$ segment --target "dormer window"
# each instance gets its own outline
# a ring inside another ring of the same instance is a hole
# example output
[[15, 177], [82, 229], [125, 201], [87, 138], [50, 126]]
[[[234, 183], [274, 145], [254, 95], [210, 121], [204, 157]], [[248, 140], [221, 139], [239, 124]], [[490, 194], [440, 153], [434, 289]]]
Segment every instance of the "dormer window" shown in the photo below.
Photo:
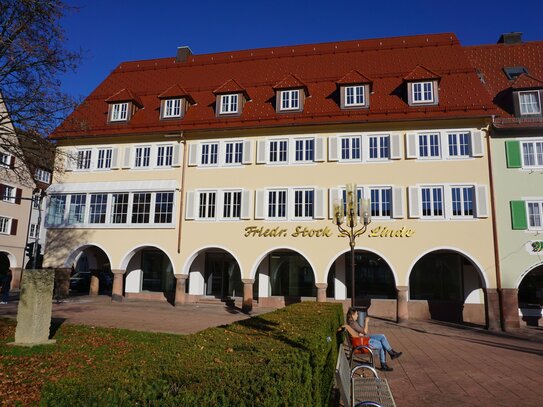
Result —
[[220, 114], [237, 114], [238, 112], [238, 94], [225, 94], [220, 96]]
[[411, 84], [412, 90], [412, 103], [434, 103], [434, 97], [433, 82], [416, 82]]
[[365, 94], [363, 85], [359, 85], [357, 86], [348, 86], [344, 87], [345, 97], [345, 107], [354, 107], [361, 106], [365, 105]]
[[519, 106], [521, 115], [541, 115], [541, 106], [540, 95], [538, 91], [524, 91], [522, 92], [518, 92], [519, 98]]
[[286, 90], [280, 92], [281, 96], [281, 106], [280, 110], [300, 110], [300, 89], [295, 89], [293, 90]]
[[111, 114], [110, 121], [126, 121], [128, 118], [128, 102], [123, 102], [125, 103], [116, 103], [112, 105], [111, 110]]
[[181, 99], [166, 99], [164, 102], [164, 107], [163, 118], [172, 118], [181, 117]]

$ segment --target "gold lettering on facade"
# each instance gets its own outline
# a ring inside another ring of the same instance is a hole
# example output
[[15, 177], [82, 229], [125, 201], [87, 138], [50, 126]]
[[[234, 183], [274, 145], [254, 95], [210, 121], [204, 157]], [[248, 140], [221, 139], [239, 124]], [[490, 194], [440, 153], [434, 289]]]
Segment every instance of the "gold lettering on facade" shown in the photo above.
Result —
[[245, 232], [244, 236], [247, 237], [287, 237], [287, 229], [283, 229], [278, 226], [274, 228], [269, 228], [250, 226], [245, 228]]
[[329, 227], [327, 227], [319, 229], [310, 229], [306, 227], [298, 226], [297, 225], [294, 232], [290, 235], [293, 237], [330, 237], [332, 236], [332, 232]]
[[379, 226], [370, 230], [369, 237], [410, 237], [414, 235], [415, 231], [404, 226], [399, 229], [392, 229], [386, 226]]

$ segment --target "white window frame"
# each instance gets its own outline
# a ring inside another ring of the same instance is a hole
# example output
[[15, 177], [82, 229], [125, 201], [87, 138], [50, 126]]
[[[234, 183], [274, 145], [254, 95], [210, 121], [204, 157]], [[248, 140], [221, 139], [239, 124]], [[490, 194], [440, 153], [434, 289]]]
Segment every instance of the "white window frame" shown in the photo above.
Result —
[[235, 114], [239, 112], [239, 94], [228, 94], [220, 95], [220, 105], [219, 114]]
[[[444, 220], [446, 213], [445, 190], [444, 185], [422, 185], [419, 187], [420, 201], [420, 219], [435, 219]], [[424, 215], [423, 189], [430, 189], [430, 205], [431, 215]], [[442, 215], [435, 215], [435, 210], [434, 190], [441, 190], [441, 207]]]
[[37, 168], [35, 171], [35, 179], [38, 181], [49, 184], [51, 179], [51, 172], [48, 171], [40, 168]]
[[[315, 160], [315, 152], [316, 142], [314, 137], [306, 137], [302, 138], [295, 138], [293, 141], [293, 163], [313, 163]], [[299, 150], [301, 153], [301, 159], [298, 159], [298, 154]], [[301, 144], [301, 150], [297, 149], [299, 144]]]
[[[107, 200], [110, 207], [109, 219], [108, 223], [114, 225], [126, 225], [131, 223], [132, 194], [128, 192], [120, 192], [116, 193], [111, 193], [111, 198]], [[114, 203], [114, 196], [121, 196], [119, 195], [127, 196], [126, 202], [120, 202], [116, 199]], [[124, 222], [114, 222], [114, 217], [122, 217], [126, 217]], [[124, 211], [116, 212], [114, 208], [118, 208], [127, 209]]]
[[[367, 136], [367, 161], [386, 161], [390, 160], [391, 150], [391, 138], [389, 134], [371, 134]], [[377, 156], [375, 157], [371, 157], [372, 149], [372, 139], [376, 140], [377, 144], [376, 146]], [[387, 148], [386, 149], [386, 155], [383, 155], [383, 148]], [[386, 140], [386, 147], [382, 145], [384, 140]]]
[[[450, 185], [448, 193], [450, 201], [450, 219], [474, 219], [476, 214], [476, 193], [474, 185]], [[453, 192], [456, 188], [460, 190], [460, 197], [459, 201], [461, 209], [461, 214], [454, 214], [454, 203]], [[471, 190], [471, 214], [467, 213], [465, 208], [466, 202], [466, 198], [464, 194], [465, 190]]]
[[[393, 198], [394, 200], [393, 192], [393, 188], [390, 186], [369, 186], [364, 188], [365, 189], [362, 194], [362, 198], [366, 196], [370, 198], [370, 214], [373, 219], [383, 220], [387, 219], [392, 219], [393, 213]], [[388, 194], [388, 215], [384, 214], [386, 211], [385, 202], [386, 201], [382, 199], [384, 194]], [[378, 205], [374, 202], [376, 202], [376, 200], [372, 198], [374, 193], [378, 194], [379, 198]], [[358, 208], [358, 213], [360, 216], [360, 208]]]
[[[526, 211], [528, 230], [533, 230], [538, 231], [543, 230], [543, 200], [526, 200]], [[538, 214], [530, 214], [530, 206], [537, 208]], [[538, 219], [539, 226], [535, 225], [531, 218]]]
[[[429, 132], [425, 133], [417, 133], [417, 158], [425, 160], [438, 160], [442, 158], [441, 147], [442, 144], [441, 135], [439, 132]], [[431, 139], [434, 135], [437, 141], [437, 145], [438, 155], [431, 155], [432, 148]], [[422, 138], [426, 138], [426, 147], [429, 155], [422, 155], [421, 152], [422, 142]]]
[[[265, 190], [265, 204], [266, 202], [265, 211], [265, 220], [287, 220], [289, 216], [289, 192], [287, 188], [274, 188]], [[275, 194], [276, 198], [273, 204], [275, 209], [275, 216], [270, 216], [270, 194]], [[279, 216], [278, 217], [280, 206], [284, 206], [284, 216]], [[280, 203], [279, 199], [279, 193], [284, 194], [284, 203]]]
[[[205, 167], [215, 167], [219, 165], [219, 158], [220, 150], [218, 141], [214, 142], [204, 142], [200, 144], [200, 155], [199, 160], [200, 166]], [[213, 152], [213, 148], [217, 149]], [[208, 161], [204, 163], [205, 159]], [[211, 160], [214, 158], [214, 161]]]
[[[349, 107], [364, 106], [365, 104], [365, 85], [353, 85], [349, 86], [344, 86], [344, 103], [345, 107]], [[349, 98], [352, 98], [353, 102], [349, 103]], [[349, 95], [349, 91], [352, 91], [352, 95]], [[356, 100], [361, 98], [361, 102]]]
[[88, 171], [92, 170], [93, 164], [92, 160], [93, 158], [93, 148], [82, 148], [77, 150], [76, 165], [76, 171]]
[[[220, 214], [219, 219], [229, 221], [232, 220], [240, 220], [242, 211], [243, 199], [243, 191], [240, 189], [228, 189], [220, 191], [221, 198], [220, 207]], [[236, 210], [238, 212], [237, 217], [235, 214]], [[237, 201], [236, 203], [235, 197], [237, 197]]]
[[[314, 219], [315, 213], [315, 188], [292, 188], [292, 220], [310, 220]], [[296, 214], [296, 206], [301, 204], [302, 210], [302, 215], [298, 216]], [[308, 198], [307, 194], [309, 191], [311, 194], [312, 200], [310, 204], [310, 210], [309, 209], [307, 199]], [[301, 193], [301, 201], [298, 201], [297, 198]], [[308, 214], [309, 210], [311, 212], [312, 213]]]
[[[411, 86], [412, 104], [418, 104], [433, 103], [435, 100], [434, 82], [430, 81], [425, 81], [421, 82], [412, 82]], [[430, 86], [429, 90], [430, 96], [428, 99], [425, 94], [429, 91], [425, 89], [426, 84]], [[416, 101], [416, 95], [420, 93], [420, 99]], [[416, 90], [416, 86], [420, 86], [420, 92]]]
[[[219, 192], [216, 190], [198, 190], [197, 193], [196, 219], [201, 220], [213, 220], [213, 221], [217, 219], [217, 209], [219, 208], [218, 203]], [[205, 196], [205, 203], [202, 205], [202, 196]], [[203, 209], [205, 216], [202, 216], [202, 206], [205, 208]], [[213, 203], [211, 204], [211, 198], [213, 196]]]
[[[89, 203], [87, 193], [75, 193], [69, 195], [69, 199], [66, 200], [67, 212], [65, 216], [67, 226], [68, 225], [81, 225], [87, 223], [87, 212], [89, 209]], [[70, 218], [72, 214], [72, 206], [76, 205], [83, 208], [83, 210], [78, 212], [82, 214], [82, 220], [78, 222], [72, 222]], [[73, 202], [75, 197], [83, 197], [83, 199], [79, 199], [77, 202]]]
[[121, 102], [123, 103], [118, 103], [112, 104], [111, 109], [111, 115], [110, 120], [111, 122], [126, 121], [128, 120], [128, 102]]
[[[175, 199], [175, 195], [173, 191], [159, 191], [155, 192], [152, 192], [152, 196], [151, 200], [152, 204], [151, 213], [150, 223], [157, 225], [167, 225], [172, 223], [174, 218]], [[171, 195], [171, 200], [158, 202], [158, 194]], [[170, 222], [165, 222], [157, 221], [157, 216], [170, 216]], [[168, 211], [157, 211], [159, 205], [167, 205], [171, 209]]]
[[3, 193], [0, 199], [3, 202], [10, 203], [14, 203], [16, 202], [17, 188], [9, 185], [4, 184]]
[[[243, 165], [244, 143], [242, 140], [237, 140], [231, 141], [224, 142], [224, 162], [223, 160], [225, 166], [239, 166]], [[228, 163], [229, 158], [228, 158], [230, 153], [231, 159]], [[240, 150], [238, 152], [237, 149], [239, 146]], [[233, 149], [229, 152], [229, 148]], [[239, 157], [239, 162], [238, 160]]]
[[[52, 194], [49, 198], [46, 217], [46, 223], [48, 227], [60, 227], [65, 226], [66, 222], [67, 210], [69, 204], [69, 200], [70, 194]], [[60, 218], [60, 222], [56, 223], [50, 223], [51, 212], [50, 214], [51, 206], [51, 201], [58, 199], [61, 203], [63, 207], [62, 213], [59, 212], [54, 215]]]
[[[540, 93], [536, 89], [536, 91], [518, 91], [519, 109], [521, 116], [541, 115], [542, 110], [541, 105]], [[525, 111], [526, 107], [533, 106], [532, 104], [523, 103], [523, 95], [532, 95], [534, 94], [536, 95], [535, 106], [538, 110], [529, 112]]]
[[156, 158], [155, 163], [157, 168], [167, 168], [171, 167], [173, 163], [174, 145], [172, 144], [161, 144], [156, 146]]
[[[536, 169], [543, 168], [543, 138], [538, 140], [524, 140], [520, 141], [521, 147], [521, 152], [522, 168], [527, 169]], [[527, 162], [525, 154], [525, 149], [529, 146], [531, 146], [532, 152], [528, 155], [532, 156], [534, 164], [532, 166]]]
[[10, 235], [11, 233], [11, 220], [13, 219], [4, 216], [0, 216], [0, 234]]
[[113, 153], [113, 147], [103, 147], [101, 148], [97, 148], [96, 155], [96, 170], [109, 170], [111, 169]]
[[[134, 147], [134, 151], [133, 168], [136, 169], [147, 169], [151, 167], [152, 145], [138, 145]], [[148, 152], [148, 154], [145, 153]]]
[[[273, 139], [267, 140], [268, 145], [268, 149], [267, 151], [268, 155], [267, 160], [269, 164], [289, 164], [289, 139], [280, 138], [282, 139]], [[272, 150], [272, 145], [276, 145], [277, 148], [275, 153]], [[283, 145], [286, 147], [284, 151], [280, 150]], [[275, 159], [272, 160], [273, 154], [277, 154], [276, 155]], [[284, 160], [279, 159], [284, 155]]]
[[37, 236], [36, 237], [37, 228], [37, 224], [35, 223], [31, 223], [29, 226], [29, 238], [36, 238]]
[[174, 118], [181, 117], [181, 99], [177, 98], [175, 99], [165, 99], [164, 102], [164, 107], [163, 118]]
[[300, 89], [292, 89], [280, 91], [280, 106], [279, 111], [287, 111], [300, 110]]
[[[453, 132], [448, 132], [445, 134], [446, 138], [447, 153], [447, 157], [453, 159], [461, 159], [468, 158], [472, 157], [472, 135], [470, 131], [457, 131]], [[467, 144], [461, 142], [461, 138], [467, 139]], [[451, 148], [456, 150], [456, 154], [452, 154]], [[451, 136], [455, 138], [454, 140], [451, 140]], [[462, 150], [464, 150], [464, 154], [462, 154]]]
[[[338, 137], [339, 151], [339, 162], [361, 162], [363, 157], [362, 135], [358, 134], [356, 135], [343, 135]], [[358, 139], [358, 151], [359, 157], [353, 159], [353, 141]], [[343, 144], [344, 144], [344, 140], [348, 140], [348, 144], [347, 148], [349, 157], [344, 159], [343, 153], [344, 149]]]
[[9, 168], [11, 163], [11, 157], [13, 157], [9, 154], [4, 152], [0, 152], [0, 166], [4, 167]]

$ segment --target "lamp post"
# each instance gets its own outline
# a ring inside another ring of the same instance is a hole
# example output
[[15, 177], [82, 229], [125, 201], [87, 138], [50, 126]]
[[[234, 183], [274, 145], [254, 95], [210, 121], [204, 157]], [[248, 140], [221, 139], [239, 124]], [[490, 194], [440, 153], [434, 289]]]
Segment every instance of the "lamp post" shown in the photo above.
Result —
[[[346, 184], [346, 200], [345, 204], [342, 199], [334, 201], [334, 216], [333, 223], [337, 226], [341, 236], [345, 236], [349, 238], [350, 251], [351, 255], [351, 306], [355, 307], [355, 252], [356, 238], [362, 235], [366, 230], [371, 221], [370, 199], [358, 199], [356, 184]], [[356, 229], [359, 222], [360, 217], [360, 228]], [[343, 209], [346, 204], [346, 210]]]
[[[35, 188], [33, 191], [33, 194], [31, 198], [22, 197], [19, 199], [31, 201], [29, 219], [29, 228], [30, 226], [30, 220], [32, 217], [32, 212], [34, 208], [34, 204], [37, 203], [38, 215], [38, 219], [35, 232], [34, 239], [34, 244], [32, 248], [32, 268], [36, 270], [39, 251], [39, 239], [41, 223], [42, 215], [42, 204], [43, 200], [47, 194], [45, 191], [39, 188]], [[23, 262], [22, 267], [25, 268], [24, 263], [25, 254], [23, 251]], [[27, 246], [28, 244], [28, 236], [27, 234]]]

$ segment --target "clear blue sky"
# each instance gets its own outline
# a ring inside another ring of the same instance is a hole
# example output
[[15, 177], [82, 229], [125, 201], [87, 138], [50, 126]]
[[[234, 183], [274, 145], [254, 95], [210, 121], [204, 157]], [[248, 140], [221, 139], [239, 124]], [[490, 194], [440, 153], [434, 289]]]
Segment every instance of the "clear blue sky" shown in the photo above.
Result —
[[497, 41], [501, 33], [515, 31], [524, 32], [523, 39], [528, 41], [543, 40], [543, 0], [508, 1], [502, 0], [405, 1], [329, 0], [254, 0], [250, 1], [170, 0], [147, 1], [143, 0], [67, 0], [68, 4], [79, 7], [79, 11], [69, 15], [62, 22], [67, 34], [69, 49], [82, 49], [84, 58], [75, 74], [69, 74], [61, 78], [63, 90], [77, 97], [86, 97], [120, 62], [174, 56], [178, 46], [188, 45], [195, 54], [277, 46], [444, 32], [454, 32], [463, 45], [491, 44]]

